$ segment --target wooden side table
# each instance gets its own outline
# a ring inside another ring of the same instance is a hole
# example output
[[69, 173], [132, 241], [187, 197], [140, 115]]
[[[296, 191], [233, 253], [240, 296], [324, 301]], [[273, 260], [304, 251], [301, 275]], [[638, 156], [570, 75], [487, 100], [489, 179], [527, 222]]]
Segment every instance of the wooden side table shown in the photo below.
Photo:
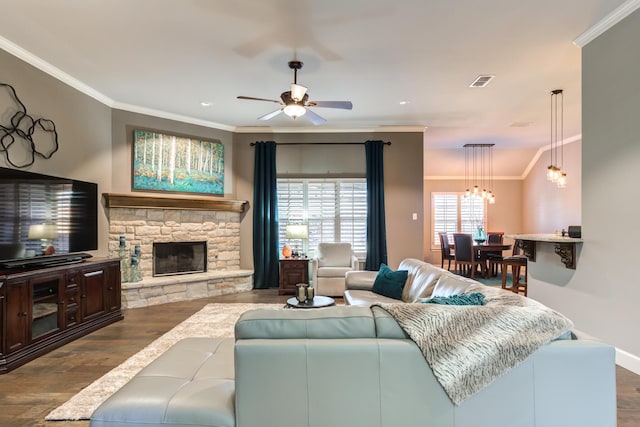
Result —
[[309, 258], [281, 258], [279, 262], [279, 294], [295, 294], [296, 290], [296, 284], [301, 283], [309, 283]]

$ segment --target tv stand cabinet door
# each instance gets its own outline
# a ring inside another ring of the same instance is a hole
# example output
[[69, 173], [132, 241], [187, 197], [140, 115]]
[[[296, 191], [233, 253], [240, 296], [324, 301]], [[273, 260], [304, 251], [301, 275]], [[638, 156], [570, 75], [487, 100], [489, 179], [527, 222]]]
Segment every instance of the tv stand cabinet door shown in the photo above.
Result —
[[10, 354], [26, 346], [29, 342], [29, 316], [30, 304], [29, 287], [26, 280], [8, 281], [5, 286], [5, 303], [6, 327], [4, 332], [6, 332], [5, 353]]
[[121, 298], [120, 267], [119, 263], [113, 263], [104, 267], [105, 273], [105, 295], [106, 303], [105, 307], [108, 312], [113, 312], [121, 310]]
[[79, 275], [81, 286], [81, 317], [83, 322], [100, 316], [104, 314], [106, 310], [106, 299], [105, 297], [106, 275], [104, 267], [96, 269], [89, 269], [81, 271]]

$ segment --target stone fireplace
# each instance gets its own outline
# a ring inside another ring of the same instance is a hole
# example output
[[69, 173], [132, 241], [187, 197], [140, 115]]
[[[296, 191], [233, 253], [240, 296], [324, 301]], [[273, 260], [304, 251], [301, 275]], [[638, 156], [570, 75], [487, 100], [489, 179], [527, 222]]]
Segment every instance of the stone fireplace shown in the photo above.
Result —
[[[138, 282], [122, 282], [122, 303], [125, 308], [139, 307], [177, 301], [207, 297], [250, 290], [253, 286], [253, 270], [240, 270], [240, 216], [247, 202], [203, 197], [178, 198], [109, 194], [103, 194], [108, 215], [109, 227], [109, 252], [111, 257], [118, 258], [119, 236], [125, 236], [128, 250], [133, 252], [135, 245], [140, 245], [140, 269], [142, 280]], [[166, 243], [183, 248], [183, 254], [169, 256], [162, 254], [177, 270], [176, 275], [154, 274], [154, 253]], [[199, 250], [202, 262], [184, 261]], [[183, 258], [179, 267], [178, 256]], [[198, 243], [196, 250], [193, 243]]]

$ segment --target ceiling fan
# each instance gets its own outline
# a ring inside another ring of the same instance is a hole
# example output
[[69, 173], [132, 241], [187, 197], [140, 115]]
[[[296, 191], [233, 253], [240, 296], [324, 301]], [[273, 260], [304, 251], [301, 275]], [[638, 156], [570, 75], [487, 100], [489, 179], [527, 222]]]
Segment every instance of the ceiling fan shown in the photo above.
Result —
[[308, 108], [310, 107], [334, 108], [352, 110], [352, 103], [349, 101], [309, 101], [308, 88], [297, 84], [297, 71], [302, 68], [303, 63], [299, 61], [289, 61], [288, 65], [290, 69], [294, 70], [294, 81], [291, 85], [290, 91], [283, 92], [280, 96], [280, 100], [276, 100], [244, 96], [237, 96], [238, 99], [254, 100], [272, 102], [280, 104], [281, 108], [259, 117], [260, 120], [268, 120], [283, 112], [294, 119], [304, 115], [315, 125], [323, 124], [326, 120]]

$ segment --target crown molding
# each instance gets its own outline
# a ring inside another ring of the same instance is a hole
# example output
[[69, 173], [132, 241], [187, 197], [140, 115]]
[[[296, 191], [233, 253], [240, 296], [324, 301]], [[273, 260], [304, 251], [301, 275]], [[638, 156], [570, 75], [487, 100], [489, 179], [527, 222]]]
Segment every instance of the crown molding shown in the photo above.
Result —
[[635, 11], [640, 7], [640, 0], [628, 0], [606, 16], [601, 20], [576, 38], [573, 42], [575, 45], [581, 48], [589, 43], [612, 27]]
[[[423, 180], [435, 181], [450, 180], [463, 180], [467, 177], [463, 176], [423, 176]], [[523, 176], [495, 176], [491, 178], [495, 181], [510, 180], [520, 180], [524, 179]]]
[[217, 123], [204, 120], [176, 114], [144, 107], [123, 103], [115, 102], [110, 108], [118, 109], [130, 112], [148, 115], [155, 117], [167, 119], [216, 129], [234, 132], [236, 131], [236, 127]]
[[5, 38], [0, 35], [0, 48], [31, 65], [83, 93], [110, 107], [114, 104], [113, 100], [51, 64]]
[[368, 127], [356, 128], [308, 127], [281, 127], [259, 126], [241, 126], [235, 128], [234, 132], [239, 133], [320, 133], [380, 133], [384, 132], [397, 133], [407, 132], [408, 133], [417, 132], [422, 133], [428, 128], [425, 126], [388, 126]]
[[0, 35], [0, 48], [60, 81], [111, 108], [163, 118], [227, 131], [235, 131], [235, 127], [185, 116], [175, 114], [143, 107], [117, 102], [92, 88], [79, 80], [5, 38]]

